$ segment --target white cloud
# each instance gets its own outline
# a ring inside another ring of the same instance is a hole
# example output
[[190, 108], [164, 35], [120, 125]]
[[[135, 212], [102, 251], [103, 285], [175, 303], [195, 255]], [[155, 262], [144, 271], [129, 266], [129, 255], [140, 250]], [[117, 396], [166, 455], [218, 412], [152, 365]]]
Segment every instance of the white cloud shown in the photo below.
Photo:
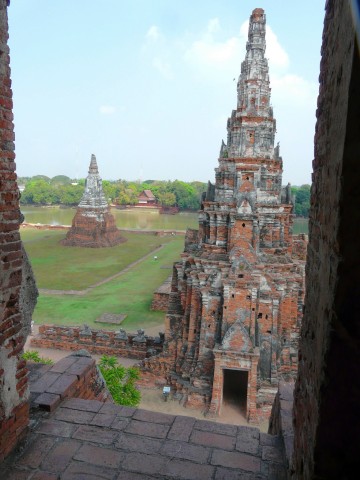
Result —
[[207, 30], [210, 33], [214, 33], [220, 30], [220, 26], [219, 19], [217, 18], [212, 18], [214, 19], [210, 19], [208, 23]]
[[316, 99], [318, 91], [318, 85], [314, 82], [309, 82], [300, 76], [295, 74], [288, 74], [280, 75], [274, 74], [271, 79], [271, 83], [273, 90], [272, 102], [274, 105], [283, 104], [301, 107], [305, 104], [312, 104], [315, 109], [316, 103]]
[[267, 26], [266, 33], [266, 55], [269, 59], [271, 63], [271, 68], [286, 69], [289, 67], [289, 59], [288, 55], [284, 49], [279, 42], [276, 35], [273, 31], [270, 26]]
[[170, 64], [169, 64], [165, 62], [159, 57], [154, 57], [153, 60], [152, 64], [155, 69], [159, 71], [159, 72], [165, 79], [169, 80], [173, 79], [173, 75]]
[[109, 105], [101, 105], [99, 108], [99, 112], [103, 115], [111, 115], [115, 113], [116, 111], [116, 107]]
[[160, 34], [159, 28], [155, 25], [152, 25], [148, 30], [146, 34], [146, 38], [151, 40], [154, 41], [158, 40], [159, 39], [161, 35]]
[[184, 57], [186, 61], [192, 64], [197, 68], [219, 67], [220, 66], [231, 65], [238, 56], [240, 49], [240, 45], [239, 38], [235, 37], [231, 37], [222, 41], [217, 41], [215, 37], [216, 32], [217, 33], [221, 31], [219, 19], [215, 18], [209, 21], [205, 32], [186, 49]]

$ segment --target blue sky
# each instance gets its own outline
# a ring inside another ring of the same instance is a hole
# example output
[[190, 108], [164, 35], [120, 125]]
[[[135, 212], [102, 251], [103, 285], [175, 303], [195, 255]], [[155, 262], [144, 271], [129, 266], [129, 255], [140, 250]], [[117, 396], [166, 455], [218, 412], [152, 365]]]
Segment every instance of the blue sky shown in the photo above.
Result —
[[264, 8], [267, 15], [267, 56], [269, 60], [274, 114], [277, 120], [277, 136], [284, 162], [283, 183], [301, 184], [310, 182], [324, 4], [323, 0], [265, 0], [256, 3], [248, 0], [37, 0], [36, 5], [28, 0], [13, 0], [9, 8], [10, 48], [13, 84], [17, 166], [18, 176], [42, 174], [52, 176], [63, 174], [74, 178], [86, 176], [91, 154], [96, 154], [101, 176], [105, 179], [214, 180], [221, 140], [226, 138], [226, 120], [236, 106], [236, 83], [244, 57], [248, 20], [252, 10], [258, 7]]

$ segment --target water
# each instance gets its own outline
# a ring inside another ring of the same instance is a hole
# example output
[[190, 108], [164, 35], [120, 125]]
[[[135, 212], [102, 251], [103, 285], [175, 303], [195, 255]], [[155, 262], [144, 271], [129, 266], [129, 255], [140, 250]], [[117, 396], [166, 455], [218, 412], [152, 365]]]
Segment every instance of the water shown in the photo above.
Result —
[[[198, 214], [195, 212], [184, 212], [174, 215], [165, 215], [159, 214], [158, 210], [132, 209], [121, 210], [112, 208], [111, 212], [115, 217], [118, 228], [149, 230], [186, 230], [186, 228], [197, 228], [198, 224]], [[37, 224], [36, 223], [52, 225], [70, 225], [77, 209], [73, 208], [45, 207], [31, 207], [25, 206], [20, 209], [25, 217], [25, 222]]]
[[[186, 230], [186, 228], [198, 228], [198, 214], [195, 212], [184, 212], [174, 215], [163, 215], [159, 214], [158, 210], [132, 209], [121, 210], [112, 208], [111, 211], [115, 217], [118, 228], [150, 230]], [[37, 223], [53, 225], [71, 225], [73, 216], [75, 215], [76, 209], [72, 208], [46, 207], [33, 207], [25, 206], [20, 209], [25, 217], [25, 222], [32, 223]], [[293, 234], [308, 233], [308, 219], [302, 218], [296, 218], [294, 221]]]

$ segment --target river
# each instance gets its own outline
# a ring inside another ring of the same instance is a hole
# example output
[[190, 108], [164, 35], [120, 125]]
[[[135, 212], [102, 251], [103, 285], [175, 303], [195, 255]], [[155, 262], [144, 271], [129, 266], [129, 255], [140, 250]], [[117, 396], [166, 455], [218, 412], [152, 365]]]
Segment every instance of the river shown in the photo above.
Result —
[[[159, 214], [158, 210], [132, 209], [127, 209], [123, 210], [112, 208], [111, 211], [115, 217], [118, 228], [129, 229], [154, 230], [186, 230], [186, 228], [198, 228], [198, 214], [195, 212], [181, 212], [175, 215]], [[25, 222], [37, 224], [35, 223], [54, 225], [71, 225], [73, 216], [75, 215], [76, 209], [72, 208], [48, 207], [22, 206], [21, 210], [25, 217]], [[304, 218], [295, 218], [293, 232], [295, 234], [308, 232], [308, 220]]]

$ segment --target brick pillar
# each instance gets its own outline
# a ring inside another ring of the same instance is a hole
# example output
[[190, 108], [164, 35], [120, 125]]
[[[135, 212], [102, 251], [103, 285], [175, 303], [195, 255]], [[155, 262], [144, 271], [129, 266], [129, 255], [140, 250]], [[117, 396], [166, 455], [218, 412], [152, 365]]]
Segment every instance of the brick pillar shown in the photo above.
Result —
[[210, 227], [209, 238], [209, 242], [211, 245], [215, 245], [216, 243], [217, 234], [216, 215], [215, 213], [211, 213], [210, 216]]
[[0, 0], [0, 299], [0, 449], [0, 461], [4, 459], [26, 432], [29, 418], [27, 378], [26, 362], [21, 360], [21, 356], [26, 337], [21, 309], [20, 296], [22, 277], [23, 256], [19, 232], [20, 213], [19, 206], [19, 193], [16, 181], [15, 166], [14, 137], [12, 93], [11, 88], [9, 48], [7, 44], [8, 36], [7, 0]]
[[[198, 282], [195, 278], [192, 281], [192, 299], [190, 309], [189, 329], [188, 336], [188, 342], [189, 348], [195, 343], [196, 335], [197, 317], [198, 319], [199, 313], [200, 297], [200, 293], [198, 289]], [[188, 352], [189, 354], [189, 349]]]
[[258, 419], [257, 410], [257, 376], [258, 364], [260, 356], [258, 348], [255, 348], [255, 353], [251, 357], [251, 367], [248, 376], [248, 382], [247, 405], [247, 409], [246, 413], [247, 419], [250, 423], [257, 423]]
[[216, 244], [220, 246], [226, 247], [227, 245], [228, 230], [227, 227], [227, 217], [224, 213], [224, 215], [217, 215], [217, 235]]

